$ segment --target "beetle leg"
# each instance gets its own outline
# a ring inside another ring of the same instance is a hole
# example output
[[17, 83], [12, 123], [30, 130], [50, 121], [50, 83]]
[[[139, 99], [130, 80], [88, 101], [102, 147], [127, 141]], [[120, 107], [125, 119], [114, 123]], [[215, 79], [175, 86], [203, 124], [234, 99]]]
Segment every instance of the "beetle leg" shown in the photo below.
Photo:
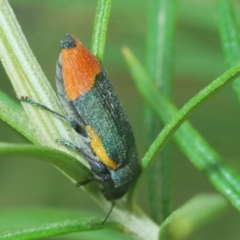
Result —
[[79, 182], [75, 185], [78, 187], [85, 186], [87, 184], [93, 182], [91, 181], [96, 181], [96, 179], [94, 178], [90, 178], [90, 179], [80, 182]]
[[114, 207], [115, 203], [113, 200], [111, 203], [111, 207], [105, 218], [102, 222], [103, 225], [107, 220], [111, 213]]
[[44, 105], [39, 103], [28, 97], [24, 96], [23, 96], [19, 98], [20, 101], [31, 104], [32, 105], [39, 107], [45, 110], [50, 112], [56, 116], [68, 122], [75, 131], [81, 134], [87, 135], [84, 127], [78, 122], [72, 118], [70, 117], [68, 117], [58, 113]]
[[94, 181], [100, 183], [101, 183], [101, 179], [100, 179], [97, 177], [92, 177], [88, 179], [87, 180], [76, 183], [76, 186], [79, 187], [84, 186]]

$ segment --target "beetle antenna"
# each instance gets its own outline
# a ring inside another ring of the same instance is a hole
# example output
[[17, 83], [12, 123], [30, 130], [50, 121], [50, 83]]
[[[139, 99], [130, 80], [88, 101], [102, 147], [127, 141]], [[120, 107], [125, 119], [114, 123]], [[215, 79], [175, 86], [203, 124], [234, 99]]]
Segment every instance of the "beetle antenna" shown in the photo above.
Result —
[[111, 207], [108, 213], [102, 223], [103, 224], [106, 222], [112, 211], [114, 207], [115, 203], [116, 202], [112, 201]]

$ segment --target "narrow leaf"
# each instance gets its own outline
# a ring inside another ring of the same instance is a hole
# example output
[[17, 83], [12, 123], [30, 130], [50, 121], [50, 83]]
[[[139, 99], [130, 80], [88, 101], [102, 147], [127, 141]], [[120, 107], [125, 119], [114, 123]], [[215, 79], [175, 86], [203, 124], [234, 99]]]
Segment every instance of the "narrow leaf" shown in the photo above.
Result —
[[91, 176], [90, 175], [88, 169], [78, 161], [74, 158], [67, 154], [63, 152], [46, 147], [37, 146], [28, 144], [18, 144], [0, 143], [0, 156], [11, 157], [13, 156], [27, 158], [32, 158], [51, 163], [58, 168], [68, 176], [75, 180], [75, 182], [79, 182], [84, 181]]
[[[169, 98], [171, 94], [172, 66], [172, 60], [173, 46], [175, 27], [175, 18], [176, 0], [150, 0], [150, 10], [148, 16], [147, 50], [146, 59], [147, 71], [156, 84], [157, 87]], [[153, 166], [149, 169], [148, 180], [149, 204], [152, 217], [159, 225], [169, 214], [170, 190], [169, 182], [170, 184], [169, 155], [169, 148], [165, 147], [159, 156], [158, 155], [159, 160], [154, 162]], [[154, 113], [150, 107], [146, 104], [145, 115], [146, 136], [147, 148], [148, 148], [155, 138], [156, 134], [159, 130], [159, 125], [162, 125], [158, 119], [154, 115]], [[159, 192], [155, 190], [159, 188]]]
[[0, 118], [4, 121], [23, 135], [28, 139], [34, 143], [38, 143], [37, 133], [33, 127], [26, 114], [21, 107], [20, 104], [18, 104], [11, 99], [5, 94], [0, 91]]
[[165, 220], [161, 226], [161, 228], [159, 236], [159, 240], [178, 240], [185, 239], [194, 232], [200, 228], [207, 225], [214, 220], [228, 207], [228, 203], [224, 197], [220, 195], [216, 194], [202, 194], [197, 196], [196, 196], [189, 201], [181, 207], [175, 211]]
[[113, 0], [98, 0], [98, 3], [95, 18], [92, 37], [91, 51], [97, 58], [101, 63], [103, 61], [104, 53], [105, 42], [107, 29], [110, 12], [112, 1]]
[[215, 187], [215, 188], [226, 196], [239, 211], [240, 209], [240, 176], [226, 165], [225, 165], [220, 157], [208, 144], [202, 137], [188, 122], [182, 123], [199, 105], [218, 90], [235, 78], [239, 76], [240, 68], [240, 64], [235, 66], [211, 83], [192, 99], [177, 113], [177, 109], [157, 90], [143, 67], [135, 57], [131, 54], [129, 50], [125, 50], [125, 54], [130, 70], [139, 90], [161, 119], [167, 124], [145, 156], [143, 160], [143, 169], [148, 165], [150, 160], [159, 148], [167, 142], [175, 131], [174, 139], [182, 151], [197, 168], [205, 173], [210, 181]]
[[[240, 45], [239, 30], [240, 30], [237, 26], [237, 24], [233, 11], [233, 7], [230, 2], [229, 0], [219, 0], [217, 1], [218, 23], [221, 40], [222, 48], [225, 56], [226, 62], [228, 67], [231, 67], [240, 62]], [[233, 87], [237, 95], [239, 102], [240, 100], [240, 77], [233, 82]]]
[[10, 210], [0, 211], [1, 215], [0, 219], [0, 223], [2, 222], [0, 229], [0, 240], [29, 240], [46, 238], [75, 232], [90, 231], [102, 229], [107, 228], [111, 228], [120, 229], [120, 225], [111, 223], [101, 224], [101, 219], [94, 219], [90, 218], [82, 217], [84, 214], [64, 210], [42, 209], [31, 209], [27, 210]]

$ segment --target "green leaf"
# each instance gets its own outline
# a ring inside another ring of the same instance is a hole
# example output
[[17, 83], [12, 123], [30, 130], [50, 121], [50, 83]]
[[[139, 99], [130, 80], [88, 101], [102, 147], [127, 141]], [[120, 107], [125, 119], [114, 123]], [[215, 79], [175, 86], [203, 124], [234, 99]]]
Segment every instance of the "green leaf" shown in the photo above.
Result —
[[67, 154], [51, 148], [38, 146], [27, 144], [18, 144], [0, 143], [0, 156], [11, 157], [13, 156], [27, 158], [32, 158], [51, 163], [58, 168], [67, 176], [73, 179], [77, 182], [85, 181], [90, 175], [89, 170], [78, 161], [74, 158]]
[[169, 96], [171, 92], [172, 66], [173, 45], [175, 32], [176, 3], [176, 0], [150, 0], [150, 9], [148, 23], [147, 49], [146, 59], [148, 73], [154, 80], [154, 81], [158, 87], [161, 87], [161, 89], [165, 94]]
[[234, 65], [240, 61], [240, 44], [239, 31], [235, 17], [233, 11], [233, 7], [229, 0], [218, 0], [217, 3], [218, 18], [219, 28], [221, 40], [223, 51], [225, 55], [226, 61], [229, 67], [233, 66]]
[[[228, 67], [231, 67], [240, 62], [240, 45], [239, 30], [237, 27], [237, 25], [235, 17], [233, 13], [233, 8], [229, 0], [218, 0], [217, 3], [218, 23], [221, 40], [222, 47]], [[233, 82], [233, 87], [237, 95], [239, 101], [240, 99], [240, 77]]]
[[83, 213], [74, 211], [74, 212], [64, 210], [42, 209], [32, 209], [24, 210], [19, 209], [15, 210], [14, 209], [10, 210], [0, 210], [0, 240], [28, 240], [39, 239], [56, 236], [69, 233], [86, 231], [90, 231], [108, 228], [117, 229], [119, 230], [123, 228], [119, 224], [111, 223], [101, 224], [101, 219], [96, 219], [85, 217]]
[[201, 91], [192, 99], [178, 112], [175, 106], [168, 101], [155, 87], [149, 76], [142, 65], [140, 63], [132, 54], [129, 50], [125, 49], [125, 55], [132, 75], [139, 90], [161, 119], [167, 124], [144, 157], [142, 164], [143, 168], [147, 166], [157, 150], [161, 149], [166, 143], [175, 131], [174, 139], [182, 151], [197, 168], [206, 174], [210, 182], [214, 185], [216, 189], [227, 197], [238, 210], [240, 210], [240, 176], [234, 171], [226, 165], [223, 162], [219, 155], [215, 152], [195, 129], [187, 122], [183, 123], [192, 112], [209, 97], [239, 75], [240, 71], [240, 64], [236, 65], [214, 81]]
[[[162, 90], [166, 97], [170, 97], [171, 93], [172, 69], [172, 57], [175, 27], [176, 1], [174, 0], [150, 0], [150, 9], [148, 19], [147, 50], [146, 59], [147, 71], [156, 84], [157, 87]], [[170, 184], [169, 155], [169, 149], [165, 148], [162, 153], [158, 156], [159, 160], [154, 162], [153, 166], [149, 169], [148, 180], [149, 205], [152, 217], [159, 225], [169, 214], [170, 189], [169, 182]], [[147, 105], [145, 109], [145, 123], [147, 142], [147, 146], [148, 148], [155, 138], [156, 133], [159, 131], [159, 120], [155, 117], [151, 108]], [[160, 191], [156, 191], [156, 189], [161, 189]]]
[[91, 51], [97, 58], [101, 63], [103, 61], [105, 42], [107, 29], [110, 12], [112, 1], [113, 0], [98, 0], [98, 3], [95, 18], [92, 37]]
[[181, 207], [175, 211], [165, 220], [161, 226], [159, 237], [160, 240], [179, 240], [187, 238], [187, 237], [198, 229], [209, 224], [210, 222], [214, 220], [228, 207], [228, 203], [224, 197], [218, 194], [201, 194], [196, 196], [186, 203]]
[[0, 118], [4, 121], [23, 135], [28, 139], [34, 143], [38, 143], [37, 133], [33, 127], [26, 114], [21, 107], [20, 104], [18, 104], [11, 99], [4, 93], [3, 94], [0, 90]]
[[[148, 157], [144, 157], [142, 164], [143, 168], [147, 166], [159, 147], [163, 147], [172, 135], [182, 124], [201, 104], [227, 84], [233, 80], [240, 75], [240, 64], [239, 64], [227, 71], [203, 89], [184, 105], [182, 109], [177, 112], [175, 108], [161, 93], [155, 86], [150, 77], [144, 68], [137, 59], [130, 51], [129, 49], [125, 48], [124, 53], [132, 75], [139, 90], [148, 102], [159, 116], [161, 118], [167, 123], [166, 127], [163, 129], [159, 135], [146, 155], [150, 154]], [[188, 128], [190, 135], [192, 129]], [[184, 149], [189, 149], [187, 145]], [[193, 138], [198, 136], [192, 135]], [[192, 151], [192, 155], [196, 152]], [[185, 140], [182, 137], [181, 140]], [[168, 124], [169, 119], [171, 120]], [[204, 147], [204, 142], [202, 142]]]

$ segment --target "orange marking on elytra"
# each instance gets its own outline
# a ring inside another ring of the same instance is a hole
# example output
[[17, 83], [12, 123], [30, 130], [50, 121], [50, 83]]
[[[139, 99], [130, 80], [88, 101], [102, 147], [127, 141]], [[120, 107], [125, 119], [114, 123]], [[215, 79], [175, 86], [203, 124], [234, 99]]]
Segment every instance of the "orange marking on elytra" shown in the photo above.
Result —
[[80, 96], [84, 93], [90, 91], [94, 84], [96, 77], [101, 71], [101, 65], [93, 54], [87, 50], [87, 49], [77, 38], [72, 36], [76, 43], [76, 46], [71, 48], [64, 48], [61, 50], [62, 66], [64, 84], [68, 100], [74, 100]]
[[90, 125], [88, 125], [87, 124], [86, 129], [91, 139], [91, 143], [90, 143], [92, 148], [97, 156], [98, 156], [99, 160], [107, 166], [114, 170], [116, 170], [118, 167], [118, 165], [114, 160], [110, 159], [106, 152], [106, 151], [98, 135]]

